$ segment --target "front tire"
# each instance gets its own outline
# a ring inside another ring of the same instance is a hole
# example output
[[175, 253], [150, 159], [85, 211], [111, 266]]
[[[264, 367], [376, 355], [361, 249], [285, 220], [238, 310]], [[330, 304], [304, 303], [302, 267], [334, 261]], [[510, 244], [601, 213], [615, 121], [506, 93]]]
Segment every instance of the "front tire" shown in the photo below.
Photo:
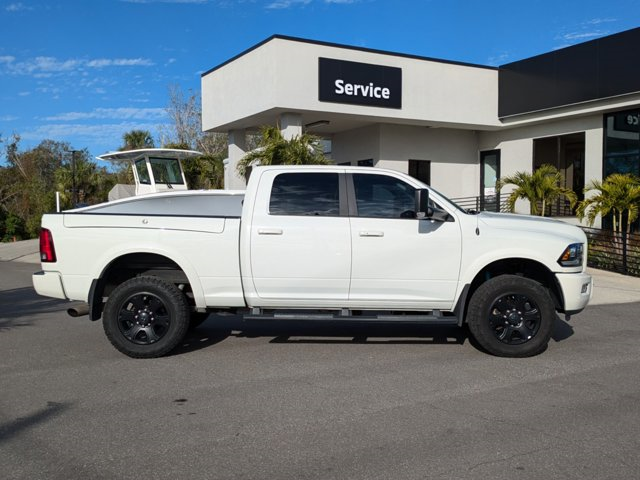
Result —
[[115, 348], [132, 358], [153, 358], [165, 355], [175, 348], [184, 338], [189, 327], [190, 315], [188, 303], [183, 293], [173, 284], [151, 276], [140, 276], [128, 280], [114, 289], [109, 296], [103, 314], [103, 327], [107, 337]]
[[556, 315], [554, 305], [546, 288], [534, 280], [514, 275], [502, 275], [486, 281], [475, 291], [468, 305], [467, 321], [471, 334], [481, 347], [493, 355], [504, 357], [527, 357], [537, 355], [546, 349], [551, 336]]

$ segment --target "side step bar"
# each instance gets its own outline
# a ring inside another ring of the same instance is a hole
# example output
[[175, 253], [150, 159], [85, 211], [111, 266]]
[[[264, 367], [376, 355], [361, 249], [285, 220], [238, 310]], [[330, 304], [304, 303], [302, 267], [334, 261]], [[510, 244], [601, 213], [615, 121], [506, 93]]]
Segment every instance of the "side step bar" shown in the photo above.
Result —
[[361, 314], [354, 315], [353, 312], [347, 309], [343, 309], [338, 312], [327, 312], [289, 311], [269, 310], [257, 308], [251, 308], [249, 312], [242, 315], [244, 320], [256, 320], [285, 321], [289, 320], [298, 321], [304, 320], [315, 321], [373, 322], [390, 323], [394, 322], [403, 323], [425, 323], [443, 325], [458, 325], [458, 317], [452, 314], [445, 315], [439, 310], [434, 310], [430, 312], [410, 313], [399, 313], [395, 314], [387, 312], [366, 311]]

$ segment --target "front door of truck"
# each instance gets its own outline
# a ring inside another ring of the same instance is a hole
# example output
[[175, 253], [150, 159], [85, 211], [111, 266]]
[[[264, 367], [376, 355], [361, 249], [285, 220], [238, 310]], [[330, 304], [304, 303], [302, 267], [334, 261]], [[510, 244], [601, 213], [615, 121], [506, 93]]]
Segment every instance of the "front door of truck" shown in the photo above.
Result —
[[300, 300], [304, 306], [317, 305], [335, 305], [336, 301], [347, 301], [351, 262], [351, 244], [349, 222], [346, 206], [344, 176], [334, 172], [307, 170], [297, 172], [270, 170], [262, 174], [254, 209], [250, 235], [250, 261], [253, 286], [258, 298], [284, 302], [289, 306]]
[[444, 222], [415, 219], [415, 188], [399, 178], [384, 173], [351, 174], [352, 182], [348, 179], [352, 242], [352, 277], [349, 296], [350, 304], [386, 309], [399, 308], [451, 308], [456, 293], [461, 257], [461, 235], [459, 222]]

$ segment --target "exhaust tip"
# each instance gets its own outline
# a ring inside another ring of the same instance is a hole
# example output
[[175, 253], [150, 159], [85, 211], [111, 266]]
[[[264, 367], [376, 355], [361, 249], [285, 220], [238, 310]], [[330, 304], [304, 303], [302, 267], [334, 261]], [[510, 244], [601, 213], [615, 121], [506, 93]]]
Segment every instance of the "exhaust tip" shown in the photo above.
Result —
[[89, 305], [87, 304], [83, 304], [85, 305], [80, 305], [72, 307], [68, 309], [67, 310], [68, 315], [75, 318], [76, 317], [85, 316], [83, 315], [88, 315], [89, 311]]

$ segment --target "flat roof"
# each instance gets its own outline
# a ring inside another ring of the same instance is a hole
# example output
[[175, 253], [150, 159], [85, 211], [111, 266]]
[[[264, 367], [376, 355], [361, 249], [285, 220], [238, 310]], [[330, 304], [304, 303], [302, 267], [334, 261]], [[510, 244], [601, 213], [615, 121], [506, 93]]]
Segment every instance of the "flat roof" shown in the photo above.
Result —
[[347, 50], [358, 51], [377, 54], [425, 61], [478, 68], [492, 70], [498, 70], [498, 67], [462, 62], [441, 59], [410, 54], [347, 45], [329, 42], [313, 40], [290, 36], [276, 34], [245, 50], [237, 55], [201, 74], [201, 78], [219, 69], [271, 41], [276, 39], [322, 46], [338, 48]]

